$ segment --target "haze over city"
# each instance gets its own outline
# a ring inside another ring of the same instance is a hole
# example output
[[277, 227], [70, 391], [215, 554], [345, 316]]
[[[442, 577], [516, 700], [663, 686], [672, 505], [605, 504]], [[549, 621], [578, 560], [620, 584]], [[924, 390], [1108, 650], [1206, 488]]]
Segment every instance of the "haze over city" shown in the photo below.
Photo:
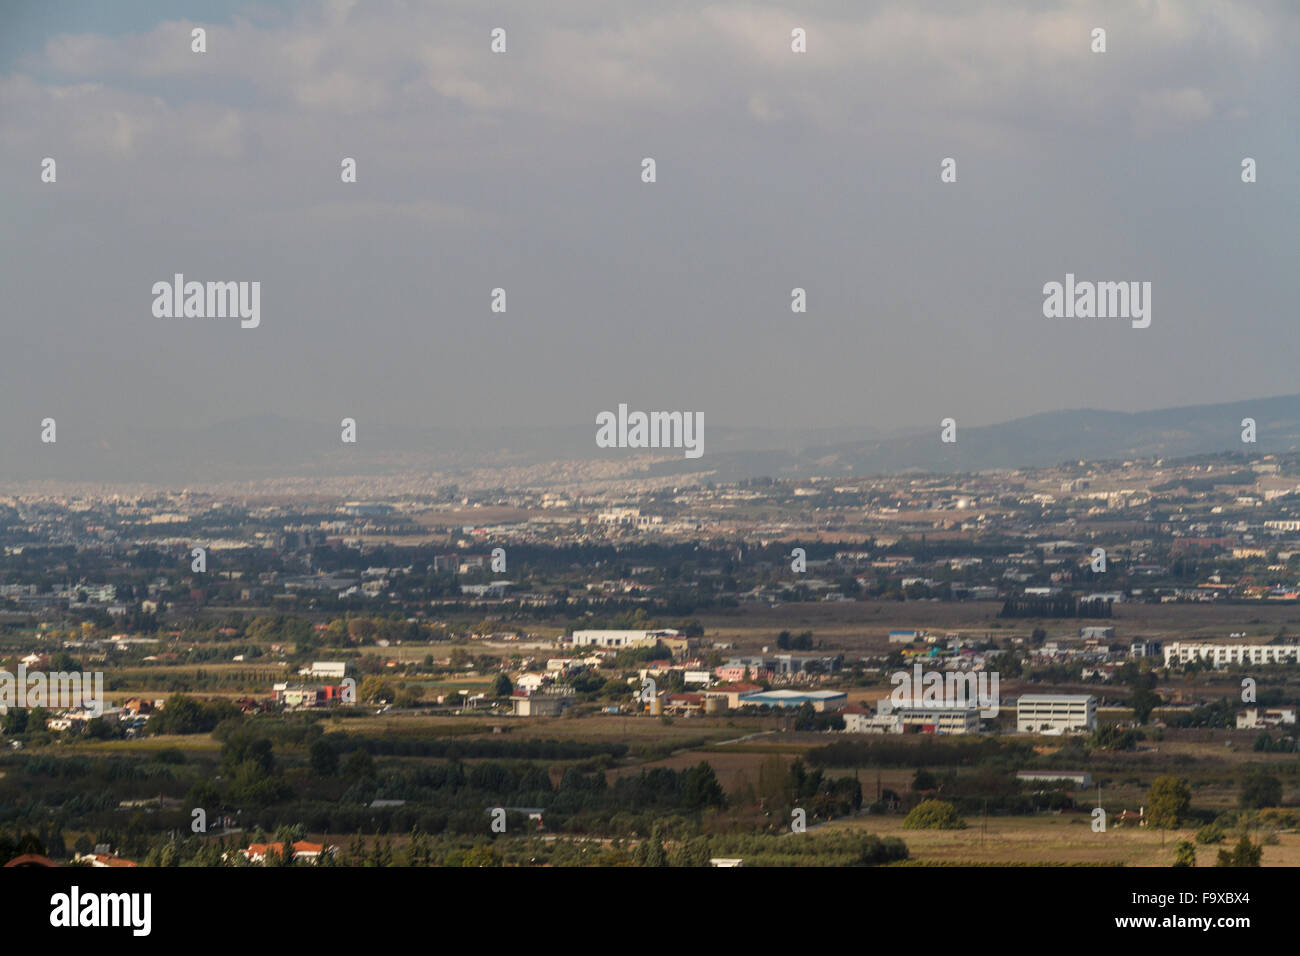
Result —
[[[380, 428], [566, 426], [592, 434], [594, 414], [617, 405], [701, 411], [712, 429], [757, 427], [791, 430], [846, 429], [845, 440], [927, 429], [952, 414], [965, 428], [1063, 408], [1138, 411], [1294, 393], [1297, 206], [1295, 98], [1300, 12], [1288, 4], [980, 4], [943, 12], [894, 3], [690, 4], [275, 3], [180, 4], [12, 4], [0, 40], [0, 166], [6, 178], [4, 347], [0, 361], [0, 477], [40, 477], [39, 421], [57, 418], [61, 445], [124, 447], [141, 470], [166, 470], [170, 445], [147, 437], [250, 422], [249, 445], [278, 441], [255, 422], [271, 419], [320, 424], [319, 442], [334, 443], [342, 416], [359, 422], [360, 446]], [[1044, 318], [1042, 287], [1065, 276], [1152, 283], [1153, 322]], [[241, 329], [239, 319], [155, 318], [150, 287], [178, 272], [200, 281], [260, 281], [261, 324]], [[510, 24], [507, 56], [490, 55], [484, 31], [499, 20]], [[1088, 31], [1104, 21], [1111, 43], [1104, 57], [1088, 52]], [[188, 29], [202, 18], [209, 52], [191, 55]], [[808, 30], [808, 55], [789, 55], [792, 22]], [[58, 160], [57, 184], [39, 180], [41, 158]], [[807, 313], [791, 313], [791, 288], [807, 290]], [[356, 159], [357, 182], [340, 183], [342, 158]], [[956, 159], [956, 182], [940, 183], [940, 160]], [[496, 287], [509, 291], [505, 314], [488, 309]], [[1258, 162], [1257, 182], [1241, 182], [1243, 156]], [[656, 158], [657, 182], [641, 182], [642, 158]]]

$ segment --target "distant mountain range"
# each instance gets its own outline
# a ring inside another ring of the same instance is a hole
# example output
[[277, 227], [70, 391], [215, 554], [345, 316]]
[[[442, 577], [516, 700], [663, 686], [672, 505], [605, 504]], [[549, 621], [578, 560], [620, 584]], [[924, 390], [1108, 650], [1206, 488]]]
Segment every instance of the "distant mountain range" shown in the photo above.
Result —
[[[1191, 406], [1131, 413], [1091, 410], [1071, 410], [1041, 413], [994, 425], [963, 428], [958, 419], [956, 443], [941, 443], [939, 421], [927, 432], [871, 440], [811, 443], [795, 455], [724, 453], [709, 461], [722, 481], [763, 474], [779, 476], [895, 474], [912, 470], [945, 473], [1021, 467], [1046, 467], [1074, 460], [1105, 460], [1160, 457], [1175, 458], [1225, 452], [1278, 453], [1300, 451], [1300, 394], [1222, 404]], [[1251, 417], [1256, 423], [1256, 444], [1242, 443], [1242, 420]]]
[[[33, 445], [23, 454], [6, 453], [0, 463], [0, 481], [145, 482], [158, 485], [201, 484], [281, 478], [397, 475], [444, 476], [449, 480], [494, 469], [528, 470], [527, 484], [565, 484], [588, 462], [601, 478], [618, 480], [621, 462], [644, 451], [597, 449], [594, 425], [529, 428], [411, 428], [359, 422], [357, 445], [342, 444], [337, 423], [303, 422], [266, 416], [184, 431], [150, 431], [128, 426], [82, 437], [61, 426], [56, 445]], [[888, 434], [865, 427], [854, 429], [727, 428], [706, 423], [704, 454], [699, 460], [667, 455], [646, 467], [644, 457], [625, 471], [630, 478], [707, 474], [711, 480], [728, 481], [757, 477], [859, 476], [920, 471], [944, 473], [1055, 465], [1066, 461], [1191, 456], [1228, 451], [1279, 453], [1300, 450], [1300, 395], [1129, 413], [1089, 410], [1045, 412], [995, 425], [966, 427], [958, 418], [955, 444], [940, 442], [940, 425]], [[1242, 418], [1255, 419], [1258, 439], [1254, 446], [1241, 443]]]

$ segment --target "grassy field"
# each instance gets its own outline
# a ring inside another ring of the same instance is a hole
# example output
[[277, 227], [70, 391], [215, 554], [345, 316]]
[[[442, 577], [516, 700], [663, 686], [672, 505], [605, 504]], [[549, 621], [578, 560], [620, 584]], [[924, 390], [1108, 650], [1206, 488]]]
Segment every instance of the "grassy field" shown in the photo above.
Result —
[[891, 629], [913, 628], [941, 632], [988, 633], [997, 640], [1011, 635], [1028, 636], [1035, 627], [1043, 627], [1050, 636], [1076, 636], [1079, 627], [1089, 625], [1113, 626], [1126, 640], [1138, 636], [1153, 640], [1184, 640], [1215, 637], [1226, 638], [1230, 632], [1245, 632], [1251, 639], [1268, 639], [1285, 626], [1293, 633], [1300, 628], [1300, 607], [1262, 603], [1243, 604], [1117, 604], [1112, 618], [1101, 620], [1063, 619], [998, 620], [1002, 602], [868, 601], [864, 602], [814, 602], [781, 604], [774, 608], [764, 604], [748, 605], [725, 613], [697, 615], [709, 639], [734, 642], [748, 651], [764, 644], [775, 645], [775, 637], [782, 629], [797, 633], [808, 630], [829, 650], [848, 651], [885, 648]]
[[[864, 816], [823, 825], [817, 832], [839, 829], [863, 829], [881, 836], [897, 836], [906, 842], [914, 862], [933, 865], [1022, 865], [1026, 864], [1147, 866], [1166, 867], [1172, 863], [1177, 842], [1193, 840], [1195, 830], [1162, 830], [1132, 826], [1111, 826], [1105, 833], [1093, 833], [1087, 813], [1067, 813], [1025, 817], [990, 817], [986, 823], [978, 818], [968, 818], [967, 830], [904, 830], [902, 816]], [[1300, 833], [1282, 833], [1277, 846], [1264, 846], [1263, 866], [1300, 866]], [[1225, 844], [1197, 847], [1197, 866], [1213, 866], [1219, 849]]]

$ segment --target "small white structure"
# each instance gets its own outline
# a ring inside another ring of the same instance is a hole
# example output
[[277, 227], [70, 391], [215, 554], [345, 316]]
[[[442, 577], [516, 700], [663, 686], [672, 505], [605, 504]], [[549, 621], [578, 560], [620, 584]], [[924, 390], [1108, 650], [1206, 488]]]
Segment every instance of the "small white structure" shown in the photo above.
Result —
[[302, 669], [299, 673], [307, 676], [340, 680], [347, 676], [349, 667], [347, 662], [314, 661], [309, 669]]
[[898, 714], [873, 714], [863, 709], [855, 708], [841, 712], [845, 723], [844, 733], [865, 734], [901, 734], [904, 730], [902, 717]]

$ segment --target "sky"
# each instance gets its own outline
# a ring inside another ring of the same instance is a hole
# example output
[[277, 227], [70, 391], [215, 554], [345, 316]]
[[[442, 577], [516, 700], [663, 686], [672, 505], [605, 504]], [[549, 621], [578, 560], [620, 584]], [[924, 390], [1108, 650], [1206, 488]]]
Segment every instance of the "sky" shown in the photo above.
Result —
[[[703, 412], [707, 424], [797, 429], [991, 423], [1068, 407], [1132, 411], [1296, 393], [1300, 130], [1300, 6], [1278, 2], [685, 3], [558, 0], [553, 3], [436, 2], [120, 3], [8, 0], [0, 9], [0, 447], [31, 454], [43, 417], [84, 438], [122, 427], [179, 429], [265, 416], [316, 421], [478, 427], [581, 424], [619, 406]], [[260, 281], [261, 325], [244, 330], [236, 319], [155, 318], [151, 288], [179, 272], [194, 281]], [[1070, 273], [1082, 280], [1151, 282], [1152, 323], [1043, 317], [1043, 286]], [[357, 183], [340, 182], [343, 157], [357, 160]], [[806, 288], [808, 312], [791, 312], [792, 288]], [[192, 28], [207, 30], [207, 53], [191, 52]], [[1241, 182], [1242, 158], [1256, 159], [1258, 182]], [[939, 181], [943, 158], [956, 159], [957, 182]], [[807, 53], [791, 52], [792, 29], [807, 31]], [[642, 158], [655, 158], [657, 182], [642, 183]], [[493, 28], [506, 30], [506, 53], [490, 52]], [[56, 159], [57, 182], [41, 182], [43, 158]], [[1107, 52], [1090, 51], [1095, 27], [1106, 29]], [[489, 310], [496, 287], [506, 289], [506, 313]]]

